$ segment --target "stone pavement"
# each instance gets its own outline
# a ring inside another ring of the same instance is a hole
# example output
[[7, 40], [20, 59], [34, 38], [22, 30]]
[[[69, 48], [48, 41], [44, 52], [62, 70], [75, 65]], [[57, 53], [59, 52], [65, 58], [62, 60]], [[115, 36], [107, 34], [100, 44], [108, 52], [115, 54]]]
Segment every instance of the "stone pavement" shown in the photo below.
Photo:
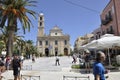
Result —
[[[21, 73], [23, 75], [29, 75], [36, 76], [40, 76], [40, 79], [41, 80], [63, 80], [63, 76], [65, 75], [66, 76], [90, 76], [90, 80], [94, 80], [94, 78], [91, 72], [91, 74], [85, 74], [77, 72], [70, 72], [70, 66], [72, 65], [71, 61], [72, 63], [72, 58], [70, 57], [61, 57], [60, 60], [60, 64], [62, 65], [58, 66], [55, 66], [55, 59], [56, 58], [52, 57], [47, 58], [46, 57], [37, 59], [36, 60], [35, 64], [34, 62], [33, 64], [31, 60], [26, 60], [24, 63], [24, 65], [32, 65], [32, 70], [22, 70]], [[110, 77], [106, 80], [120, 80], [120, 72], [111, 72], [108, 74], [106, 74]], [[2, 79], [4, 80], [13, 80], [13, 72], [14, 71], [10, 70], [8, 71], [7, 71], [2, 74], [5, 78]], [[39, 80], [39, 79], [35, 79], [38, 80]], [[26, 80], [28, 80], [27, 78]]]

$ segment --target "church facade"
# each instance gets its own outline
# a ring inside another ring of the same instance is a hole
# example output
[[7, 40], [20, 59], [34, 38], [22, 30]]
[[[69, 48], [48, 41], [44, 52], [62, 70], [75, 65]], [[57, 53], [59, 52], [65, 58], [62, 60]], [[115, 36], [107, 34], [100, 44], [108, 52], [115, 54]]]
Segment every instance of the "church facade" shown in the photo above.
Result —
[[38, 21], [38, 28], [37, 43], [37, 49], [40, 54], [40, 55], [49, 56], [64, 55], [69, 55], [70, 53], [70, 36], [62, 33], [62, 29], [61, 29], [57, 26], [55, 26], [50, 30], [48, 35], [45, 35], [45, 31], [44, 30], [45, 26], [44, 21], [44, 14], [42, 13], [40, 13]]

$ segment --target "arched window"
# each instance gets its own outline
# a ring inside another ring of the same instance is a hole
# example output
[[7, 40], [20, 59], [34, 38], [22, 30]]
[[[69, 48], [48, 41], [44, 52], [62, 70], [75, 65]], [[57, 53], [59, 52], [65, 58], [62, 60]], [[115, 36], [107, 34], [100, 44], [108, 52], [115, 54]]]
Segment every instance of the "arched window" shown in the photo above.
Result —
[[48, 45], [48, 41], [46, 41], [46, 45]]
[[42, 22], [40, 22], [40, 26], [42, 26]]
[[40, 20], [42, 20], [42, 17], [40, 17]]

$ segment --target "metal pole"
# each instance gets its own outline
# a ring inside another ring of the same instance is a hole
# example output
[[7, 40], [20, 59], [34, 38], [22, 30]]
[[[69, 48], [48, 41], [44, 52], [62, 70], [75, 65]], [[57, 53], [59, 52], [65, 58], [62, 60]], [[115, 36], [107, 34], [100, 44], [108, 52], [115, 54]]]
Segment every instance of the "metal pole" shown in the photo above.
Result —
[[21, 80], [22, 80], [22, 74], [21, 76]]
[[65, 76], [63, 76], [63, 80], [65, 80]]
[[28, 76], [30, 77], [30, 80], [32, 80], [32, 76]]
[[109, 64], [109, 69], [111, 67], [111, 63], [110, 56], [109, 49], [108, 47], [108, 52]]
[[75, 77], [75, 80], [77, 80], [77, 77]]
[[96, 58], [96, 54], [97, 50], [95, 49], [94, 53], [95, 51], [95, 60]]

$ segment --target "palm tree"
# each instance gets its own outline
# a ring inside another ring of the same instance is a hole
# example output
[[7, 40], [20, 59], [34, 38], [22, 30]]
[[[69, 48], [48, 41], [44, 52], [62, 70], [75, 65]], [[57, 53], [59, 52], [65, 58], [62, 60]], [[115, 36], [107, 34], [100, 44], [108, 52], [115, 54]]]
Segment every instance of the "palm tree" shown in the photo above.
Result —
[[1, 28], [2, 35], [1, 33], [0, 40], [5, 44], [5, 48], [7, 48], [8, 35], [7, 29], [6, 26], [2, 29]]
[[15, 46], [15, 50], [19, 51], [19, 55], [22, 55], [22, 53], [26, 52], [24, 51], [26, 46], [26, 44], [24, 40], [20, 37], [18, 38], [17, 38]]
[[35, 18], [36, 18], [35, 15], [36, 13], [34, 11], [27, 9], [28, 7], [26, 6], [36, 6], [32, 4], [37, 2], [36, 1], [26, 0], [0, 0], [0, 17], [1, 21], [0, 26], [1, 27], [3, 28], [7, 22], [8, 37], [7, 45], [8, 44], [7, 50], [7, 54], [11, 56], [12, 56], [13, 50], [13, 41], [14, 33], [17, 32], [17, 27], [18, 29], [17, 24], [18, 20], [21, 24], [22, 26], [22, 28], [25, 34], [25, 30], [28, 29], [28, 31], [30, 31], [30, 27], [31, 25], [33, 26], [30, 19], [28, 18], [27, 14], [29, 14]]
[[28, 55], [30, 59], [30, 55], [32, 54], [31, 49], [33, 48], [31, 48], [33, 45], [33, 41], [31, 40], [27, 40], [26, 43], [26, 55]]
[[[1, 33], [0, 40], [0, 41], [4, 43], [5, 47], [4, 46], [5, 50], [6, 50], [8, 46], [7, 44], [8, 38], [8, 32], [7, 27], [3, 27], [5, 28], [1, 29], [2, 35]], [[18, 45], [17, 46], [15, 50], [19, 49], [17, 48], [21, 46], [21, 41], [22, 42], [24, 41], [21, 39], [25, 37], [23, 36], [18, 36], [17, 32], [16, 34], [15, 32], [13, 39], [14, 45]], [[23, 44], [25, 43], [22, 43], [22, 45]]]
[[4, 42], [0, 40], [0, 54], [4, 48], [5, 50], [5, 46]]

